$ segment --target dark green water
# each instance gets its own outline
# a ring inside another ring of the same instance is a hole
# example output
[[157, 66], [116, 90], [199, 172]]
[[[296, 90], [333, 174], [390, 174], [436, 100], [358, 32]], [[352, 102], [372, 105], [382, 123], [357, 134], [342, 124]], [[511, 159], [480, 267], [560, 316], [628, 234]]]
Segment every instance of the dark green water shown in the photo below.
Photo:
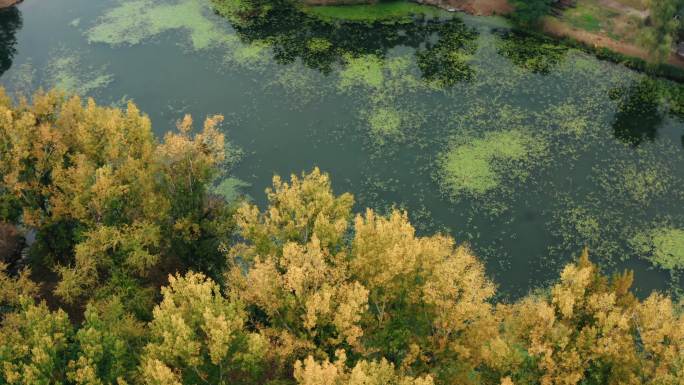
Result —
[[275, 10], [266, 20], [234, 27], [227, 20], [212, 14], [204, 0], [102, 0], [26, 0], [17, 10], [0, 13], [0, 82], [12, 92], [27, 92], [38, 87], [58, 86], [96, 97], [100, 103], [120, 104], [130, 98], [149, 114], [159, 135], [173, 128], [175, 121], [190, 112], [198, 122], [207, 114], [222, 113], [226, 118], [224, 129], [240, 157], [223, 189], [247, 194], [261, 204], [273, 173], [288, 175], [318, 166], [332, 175], [335, 191], [353, 191], [359, 208], [372, 207], [385, 211], [394, 205], [408, 210], [420, 234], [443, 230], [472, 245], [506, 295], [519, 295], [558, 276], [559, 269], [586, 245], [606, 271], [634, 268], [638, 291], [679, 289], [679, 272], [684, 266], [684, 124], [672, 111], [676, 108], [665, 96], [674, 86], [580, 52], [508, 33], [506, 21], [434, 13], [401, 25], [328, 24], [293, 9]]

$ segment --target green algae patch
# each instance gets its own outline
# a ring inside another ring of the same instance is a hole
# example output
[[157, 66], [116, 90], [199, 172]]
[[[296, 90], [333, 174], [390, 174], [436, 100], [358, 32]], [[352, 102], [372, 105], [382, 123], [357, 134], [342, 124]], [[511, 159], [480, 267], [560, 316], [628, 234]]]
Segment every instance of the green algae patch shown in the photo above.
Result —
[[339, 75], [340, 79], [338, 85], [341, 90], [348, 91], [357, 87], [379, 89], [382, 85], [384, 80], [383, 69], [383, 62], [377, 55], [365, 55], [358, 57], [348, 57], [346, 61], [346, 65], [341, 71]]
[[457, 145], [450, 149], [441, 159], [442, 177], [443, 183], [455, 197], [465, 193], [474, 196], [481, 196], [499, 187], [504, 173], [524, 179], [529, 174], [523, 163], [543, 151], [544, 145], [520, 130], [490, 132], [481, 137], [473, 139], [466, 143]]
[[113, 80], [113, 76], [106, 71], [106, 66], [98, 67], [87, 67], [83, 65], [80, 56], [71, 51], [63, 49], [60, 49], [52, 53], [45, 71], [46, 79], [46, 85], [50, 87], [58, 88], [69, 93], [81, 95], [91, 95], [94, 91], [102, 89], [108, 86]]
[[575, 105], [569, 103], [551, 107], [543, 113], [540, 120], [544, 121], [548, 124], [552, 122], [555, 123], [559, 133], [575, 139], [580, 139], [587, 134], [590, 126], [589, 119]]
[[374, 135], [378, 135], [382, 137], [387, 136], [397, 136], [401, 135], [402, 114], [394, 108], [382, 107], [373, 110], [369, 113], [368, 122], [371, 130]]
[[328, 39], [316, 37], [310, 39], [307, 43], [307, 47], [310, 52], [319, 53], [328, 51], [332, 47], [332, 43]]
[[382, 58], [376, 55], [365, 55], [357, 57], [346, 56], [345, 64], [340, 71], [337, 86], [338, 90], [353, 96], [359, 103], [359, 116], [368, 128], [371, 138], [375, 144], [383, 144], [389, 141], [394, 143], [406, 138], [407, 129], [418, 127], [424, 119], [416, 108], [418, 103], [406, 103], [407, 100], [414, 100], [417, 91], [428, 90], [427, 84], [418, 78], [414, 63], [406, 56]]
[[447, 13], [435, 7], [418, 4], [406, 1], [394, 1], [392, 2], [383, 2], [375, 4], [347, 5], [321, 6], [302, 6], [305, 13], [329, 22], [340, 21], [365, 22], [410, 22], [412, 17], [418, 15], [422, 15], [436, 17]]
[[652, 160], [643, 162], [633, 161], [627, 161], [617, 162], [612, 166], [615, 167], [614, 172], [598, 181], [602, 188], [612, 196], [619, 196], [624, 202], [631, 202], [639, 206], [647, 206], [655, 199], [664, 196], [670, 191], [674, 184], [672, 176], [675, 171], [670, 168], [665, 162], [659, 162]]
[[222, 196], [226, 201], [231, 203], [236, 201], [244, 195], [243, 190], [251, 186], [251, 184], [242, 180], [238, 178], [233, 177], [229, 177], [220, 182], [218, 185], [213, 188], [213, 193]]
[[324, 97], [331, 87], [326, 84], [320, 84], [318, 71], [298, 66], [293, 65], [289, 66], [279, 67], [273, 78], [265, 87], [268, 88], [276, 88], [282, 90], [287, 97], [288, 101], [292, 102], [295, 108], [300, 108], [316, 100], [320, 100]]
[[114, 46], [131, 46], [140, 44], [169, 31], [179, 31], [187, 33], [187, 42], [190, 48], [195, 51], [217, 48], [224, 49], [223, 62], [226, 67], [263, 68], [270, 60], [271, 45], [266, 42], [258, 40], [244, 45], [236, 35], [224, 29], [211, 19], [210, 10], [207, 1], [197, 0], [179, 0], [174, 3], [162, 3], [156, 0], [134, 0], [122, 3], [117, 7], [106, 12], [93, 27], [86, 31], [86, 37], [90, 43], [102, 43]]
[[360, 117], [364, 120], [369, 131], [370, 137], [375, 144], [382, 145], [393, 143], [405, 142], [409, 138], [415, 138], [419, 127], [426, 122], [425, 115], [427, 113], [417, 106], [408, 106], [394, 100], [392, 103], [384, 103], [372, 104], [370, 108], [361, 110]]
[[265, 42], [259, 41], [253, 42], [247, 45], [240, 44], [236, 41], [230, 41], [234, 44], [226, 45], [231, 48], [225, 58], [225, 63], [236, 65], [245, 68], [255, 69], [264, 67], [270, 60], [271, 46]]
[[650, 231], [638, 234], [630, 242], [637, 252], [648, 259], [653, 263], [665, 269], [680, 269], [684, 267], [684, 229], [663, 227], [654, 229]]
[[98, 24], [86, 31], [86, 37], [90, 43], [103, 43], [115, 46], [122, 45], [136, 45], [146, 40], [168, 31], [175, 30], [181, 30], [189, 33], [189, 39], [192, 46], [196, 50], [208, 48], [221, 42], [224, 34], [205, 14], [207, 7], [204, 2], [193, 0], [182, 0], [174, 4], [162, 4], [152, 0], [134, 0], [122, 3], [117, 7], [108, 11], [98, 20]]
[[569, 210], [565, 213], [575, 232], [573, 234], [577, 234], [579, 239], [580, 239], [592, 246], [600, 241], [601, 227], [598, 218], [593, 215], [590, 211], [580, 207], [576, 207]]

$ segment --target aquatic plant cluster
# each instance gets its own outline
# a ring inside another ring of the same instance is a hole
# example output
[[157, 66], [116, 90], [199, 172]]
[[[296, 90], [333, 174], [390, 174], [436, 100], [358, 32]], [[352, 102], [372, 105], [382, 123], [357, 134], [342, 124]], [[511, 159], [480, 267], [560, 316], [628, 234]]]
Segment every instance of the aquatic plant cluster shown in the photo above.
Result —
[[[420, 231], [443, 230], [468, 243], [485, 259], [497, 278], [506, 278], [506, 292], [520, 293], [548, 278], [582, 247], [590, 246], [602, 268], [654, 268], [675, 292], [684, 264], [672, 250], [684, 225], [683, 192], [676, 187], [684, 183], [681, 127], [679, 121], [684, 109], [684, 92], [679, 85], [642, 75], [550, 40], [515, 31], [498, 18], [470, 18], [415, 5], [392, 7], [393, 18], [364, 6], [317, 9], [280, 1], [236, 0], [139, 0], [117, 3], [94, 20], [74, 23], [94, 48], [104, 45], [118, 49], [152, 43], [171, 35], [187, 54], [209, 59], [218, 73], [239, 72], [258, 79], [258, 92], [279, 97], [293, 111], [309, 111], [328, 103], [336, 105], [348, 121], [310, 133], [314, 144], [343, 141], [344, 146], [360, 146], [359, 178], [349, 183], [360, 205], [388, 211], [393, 205], [408, 208]], [[56, 50], [45, 72], [45, 84], [59, 85], [87, 95], [102, 91], [117, 79], [103, 68], [86, 66], [68, 50]], [[230, 178], [216, 192], [233, 199], [238, 192], [263, 187]], [[650, 288], [653, 282], [636, 282]]]
[[503, 175], [510, 177], [516, 173], [523, 183], [526, 176], [524, 172], [524, 162], [540, 156], [543, 149], [543, 142], [519, 130], [512, 128], [505, 131], [498, 131], [486, 133], [484, 137], [471, 139], [461, 145], [454, 145], [444, 156], [442, 167], [442, 176], [443, 182], [451, 193], [458, 197], [461, 193], [477, 197], [499, 187]]

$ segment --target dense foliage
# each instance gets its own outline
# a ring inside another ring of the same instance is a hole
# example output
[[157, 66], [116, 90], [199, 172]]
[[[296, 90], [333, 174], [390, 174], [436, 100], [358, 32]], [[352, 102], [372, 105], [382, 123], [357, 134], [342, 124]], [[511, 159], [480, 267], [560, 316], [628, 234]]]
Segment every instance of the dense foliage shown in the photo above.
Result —
[[511, 18], [517, 25], [527, 28], [539, 26], [543, 17], [547, 15], [551, 10], [554, 0], [512, 0], [511, 2], [514, 7], [515, 11], [512, 13]]
[[648, 30], [643, 39], [643, 43], [649, 48], [656, 59], [660, 61], [666, 61], [668, 58], [674, 46], [680, 39], [683, 29], [681, 18], [684, 14], [684, 1], [680, 0], [647, 0], [646, 3], [648, 5], [649, 15], [648, 21], [652, 28]]
[[[160, 280], [159, 274], [170, 264], [200, 269], [218, 277], [222, 259], [217, 251], [218, 239], [231, 231], [226, 205], [208, 195], [208, 185], [219, 173], [226, 157], [223, 136], [217, 129], [221, 116], [208, 118], [201, 132], [191, 136], [192, 120], [188, 117], [178, 124], [179, 132], [167, 134], [163, 143], [156, 143], [149, 119], [130, 102], [125, 110], [98, 106], [91, 99], [85, 103], [77, 97], [67, 98], [58, 92], [36, 93], [31, 104], [24, 100], [15, 105], [0, 91], [0, 193], [3, 201], [12, 202], [21, 211], [21, 225], [36, 232], [37, 240], [32, 248], [34, 267], [48, 271], [46, 279], [55, 284], [54, 294], [66, 303], [73, 304], [117, 295], [128, 308], [144, 312], [143, 301], [151, 304], [153, 293], [148, 289]], [[16, 218], [15, 210], [6, 210], [10, 214], [0, 220], [11, 221]], [[4, 263], [16, 264], [16, 258], [11, 258]]]
[[20, 215], [4, 216], [2, 220], [24, 232], [37, 231], [40, 239], [31, 245], [27, 262], [0, 265], [0, 384], [132, 384], [165, 385], [196, 384], [391, 384], [412, 385], [459, 384], [681, 384], [684, 377], [684, 315], [670, 298], [655, 292], [641, 302], [630, 291], [631, 273], [606, 278], [589, 259], [587, 251], [562, 270], [558, 283], [511, 303], [495, 301], [496, 287], [469, 248], [442, 234], [419, 236], [403, 211], [354, 213], [351, 194], [334, 195], [329, 177], [317, 169], [287, 181], [275, 176], [263, 209], [246, 202], [234, 209], [208, 192], [225, 158], [224, 137], [217, 131], [218, 117], [209, 118], [201, 131], [192, 136], [189, 117], [179, 123], [179, 133], [168, 133], [161, 144], [153, 140], [148, 119], [131, 104], [123, 111], [51, 92], [35, 94], [32, 102], [13, 103], [3, 93], [0, 99], [0, 191], [22, 209]]

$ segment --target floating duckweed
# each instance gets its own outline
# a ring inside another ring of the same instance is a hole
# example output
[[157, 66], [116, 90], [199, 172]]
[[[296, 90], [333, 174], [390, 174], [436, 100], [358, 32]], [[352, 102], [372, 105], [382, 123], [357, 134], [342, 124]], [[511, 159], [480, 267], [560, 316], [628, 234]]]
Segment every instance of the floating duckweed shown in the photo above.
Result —
[[577, 207], [569, 210], [566, 214], [573, 226], [579, 239], [585, 242], [588, 242], [587, 245], [593, 245], [600, 240], [601, 228], [598, 219], [590, 212], [583, 208]]
[[407, 128], [419, 126], [423, 117], [416, 111], [417, 103], [406, 105], [405, 100], [411, 98], [411, 93], [429, 88], [413, 72], [416, 65], [406, 56], [401, 56], [382, 59], [375, 55], [367, 55], [356, 58], [348, 57], [346, 66], [341, 70], [338, 89], [347, 92], [358, 91], [361, 103], [361, 118], [365, 120], [368, 125], [372, 139], [377, 143], [383, 144], [388, 138], [394, 141], [403, 139]]
[[663, 194], [668, 190], [670, 179], [665, 169], [649, 168], [641, 170], [636, 167], [636, 165], [632, 164], [624, 169], [624, 171], [620, 177], [626, 190], [634, 201], [643, 204], [647, 204], [650, 200]]
[[219, 47], [224, 48], [227, 52], [224, 57], [224, 62], [229, 65], [253, 69], [263, 67], [270, 59], [270, 45], [263, 41], [255, 41], [248, 44], [241, 43], [236, 35], [227, 32], [214, 23], [207, 14], [209, 9], [206, 1], [188, 0], [181, 0], [174, 4], [167, 4], [159, 3], [153, 0], [135, 0], [124, 3], [109, 11], [99, 19], [99, 24], [85, 32], [90, 43], [104, 43], [112, 45], [135, 45], [168, 31], [177, 30], [188, 32], [191, 47], [195, 50], [201, 50]]
[[[501, 182], [501, 174], [506, 171], [523, 179], [527, 176], [527, 172], [519, 162], [523, 162], [531, 157], [539, 154], [543, 149], [543, 145], [519, 129], [509, 131], [500, 131], [487, 133], [482, 137], [474, 139], [467, 143], [458, 145], [447, 152], [442, 160], [442, 174], [443, 182], [454, 195], [465, 193], [476, 196], [482, 195], [498, 187]], [[515, 169], [518, 165], [523, 168]]]
[[264, 42], [254, 42], [248, 45], [244, 45], [238, 44], [234, 45], [233, 50], [226, 57], [226, 62], [244, 67], [253, 69], [264, 65], [269, 62], [270, 58], [269, 56], [270, 46]]
[[396, 94], [404, 94], [404, 93], [417, 91], [422, 88], [427, 89], [427, 85], [415, 74], [412, 71], [415, 65], [408, 56], [401, 56], [399, 57], [394, 57], [386, 60], [384, 66], [386, 77], [385, 86]]
[[307, 46], [308, 50], [315, 53], [319, 53], [327, 51], [331, 48], [332, 44], [328, 39], [315, 37], [311, 39], [307, 42]]
[[633, 238], [630, 243], [641, 255], [645, 255], [651, 262], [665, 269], [679, 269], [684, 267], [684, 230], [682, 229], [664, 227], [658, 228], [638, 234]]
[[636, 204], [637, 208], [649, 205], [655, 199], [661, 197], [671, 190], [674, 182], [672, 175], [676, 172], [666, 162], [662, 162], [638, 151], [636, 152], [637, 157], [626, 159], [616, 159], [603, 165], [595, 165], [594, 170], [594, 178], [599, 186], [603, 189], [608, 197], [617, 198], [622, 202]]
[[555, 118], [559, 128], [562, 133], [578, 139], [586, 134], [589, 124], [585, 114], [578, 110], [576, 106], [571, 104], [565, 104], [553, 107], [549, 110], [546, 113]]
[[60, 49], [52, 54], [46, 69], [47, 86], [53, 87], [61, 89], [67, 92], [82, 95], [87, 95], [96, 90], [104, 88], [113, 81], [113, 75], [106, 73], [106, 66], [98, 68], [84, 68], [78, 55], [68, 50]]
[[393, 108], [383, 107], [371, 110], [368, 119], [369, 124], [372, 131], [375, 135], [388, 136], [394, 136], [399, 135], [402, 122], [402, 117], [400, 112]]
[[181, 0], [175, 4], [160, 4], [152, 0], [135, 0], [125, 2], [108, 12], [100, 18], [99, 23], [85, 33], [90, 43], [104, 43], [112, 45], [134, 45], [167, 31], [174, 30], [183, 30], [189, 33], [191, 45], [196, 50], [205, 49], [222, 41], [224, 34], [205, 14], [207, 6], [204, 1], [190, 0]]
[[287, 95], [289, 101], [299, 103], [303, 105], [323, 96], [328, 90], [328, 88], [316, 81], [317, 71], [292, 65], [280, 68], [271, 82], [266, 86], [271, 87], [278, 87], [284, 90]]
[[87, 37], [89, 42], [99, 42], [114, 45], [128, 44], [133, 45], [138, 44], [144, 39], [154, 35], [155, 33], [151, 28], [146, 11], [150, 10], [155, 7], [151, 1], [147, 0], [137, 0], [123, 3], [119, 6], [109, 11], [99, 20], [99, 24], [87, 31]]
[[570, 51], [574, 53], [567, 61], [567, 66], [573, 68], [577, 71], [583, 72], [587, 72], [591, 71], [594, 72], [598, 70], [602, 67], [602, 63], [591, 56], [587, 54], [576, 51]]
[[554, 213], [554, 221], [548, 224], [549, 230], [558, 239], [550, 249], [551, 258], [563, 258], [569, 253], [574, 253], [587, 246], [604, 266], [613, 263], [618, 259], [624, 256], [624, 248], [622, 244], [626, 234], [630, 233], [633, 229], [623, 226], [620, 211], [605, 207], [601, 209], [596, 208], [596, 201], [590, 196], [576, 201], [564, 192], [556, 192], [557, 196], [554, 203], [560, 206]]
[[272, 2], [260, 2], [248, 0], [213, 0], [211, 1], [214, 12], [228, 19], [234, 26], [247, 27], [251, 25], [255, 20], [259, 20], [267, 15], [269, 11], [273, 8]]
[[346, 61], [346, 65], [339, 75], [340, 79], [338, 86], [341, 90], [348, 91], [356, 87], [373, 88], [377, 89], [381, 87], [384, 79], [383, 70], [383, 62], [377, 55], [365, 55], [358, 57], [348, 57]]

